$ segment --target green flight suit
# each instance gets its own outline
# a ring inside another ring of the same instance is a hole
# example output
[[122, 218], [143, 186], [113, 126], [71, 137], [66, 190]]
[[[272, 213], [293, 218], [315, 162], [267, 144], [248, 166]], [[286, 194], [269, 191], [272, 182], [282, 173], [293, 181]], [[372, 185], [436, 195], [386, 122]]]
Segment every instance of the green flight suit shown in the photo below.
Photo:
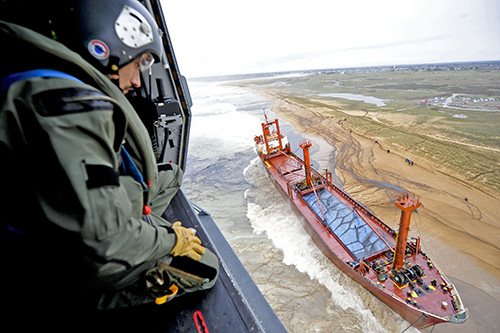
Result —
[[[7, 224], [9, 240], [2, 245], [8, 246], [7, 263], [13, 267], [9, 272], [11, 280], [22, 281], [20, 287], [24, 296], [26, 284], [34, 283], [51, 298], [55, 293], [63, 300], [79, 295], [102, 308], [121, 307], [154, 301], [155, 296], [148, 293], [143, 285], [144, 274], [160, 261], [171, 262], [169, 254], [177, 238], [162, 214], [181, 185], [182, 172], [177, 165], [157, 166], [148, 132], [135, 111], [118, 87], [81, 57], [59, 43], [28, 29], [0, 21], [0, 43], [15, 51], [13, 64], [0, 69], [0, 77], [29, 69], [50, 68], [69, 74], [80, 80], [52, 77], [38, 77], [14, 82], [0, 96], [0, 151], [2, 158], [0, 171], [4, 179], [4, 192], [9, 198], [2, 201], [3, 222]], [[143, 177], [147, 190], [130, 175], [123, 172], [121, 153], [123, 143]], [[216, 269], [215, 277], [187, 291], [212, 288], [218, 273], [218, 260], [209, 249], [200, 261]], [[143, 217], [144, 204], [152, 209], [145, 222]]]

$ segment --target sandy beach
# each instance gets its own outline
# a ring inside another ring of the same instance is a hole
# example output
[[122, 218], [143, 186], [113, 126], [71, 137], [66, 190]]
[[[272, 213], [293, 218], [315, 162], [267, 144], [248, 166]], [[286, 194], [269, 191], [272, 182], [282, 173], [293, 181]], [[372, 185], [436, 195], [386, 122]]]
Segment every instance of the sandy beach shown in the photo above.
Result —
[[[355, 126], [350, 126], [350, 116], [357, 116], [356, 111], [340, 110], [346, 116], [342, 118], [328, 116], [323, 108], [302, 105], [260, 88], [251, 88], [274, 104], [272, 111], [306, 135], [321, 138], [335, 148], [335, 154], [331, 151], [321, 153], [328, 154], [329, 164], [333, 165], [335, 174], [340, 178], [346, 191], [374, 212], [385, 222], [397, 230], [399, 219], [398, 209], [394, 209], [394, 201], [404, 190], [419, 197], [424, 206], [413, 216], [410, 237], [421, 236], [423, 240], [423, 249], [458, 289], [469, 312], [469, 320], [463, 325], [444, 324], [436, 326], [431, 332], [495, 332], [500, 322], [500, 220], [500, 193], [479, 183], [465, 180], [453, 171], [408, 151], [398, 151], [397, 144], [383, 141], [357, 132]], [[381, 183], [394, 185], [394, 190], [380, 187]]]

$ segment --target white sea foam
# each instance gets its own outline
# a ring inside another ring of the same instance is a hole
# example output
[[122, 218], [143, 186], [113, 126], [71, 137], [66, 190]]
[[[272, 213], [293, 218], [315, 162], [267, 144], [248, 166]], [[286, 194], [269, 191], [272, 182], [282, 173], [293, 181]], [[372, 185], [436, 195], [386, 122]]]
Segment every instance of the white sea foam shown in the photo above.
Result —
[[192, 88], [194, 104], [192, 108], [193, 117], [190, 138], [192, 145], [195, 149], [189, 152], [195, 157], [202, 159], [213, 159], [214, 156], [222, 156], [227, 152], [235, 153], [242, 150], [251, 148], [253, 144], [253, 136], [260, 130], [260, 123], [258, 118], [248, 113], [237, 111], [238, 103], [241, 103], [247, 93], [241, 88], [223, 86], [219, 83], [204, 83], [202, 90], [194, 84], [194, 89]]

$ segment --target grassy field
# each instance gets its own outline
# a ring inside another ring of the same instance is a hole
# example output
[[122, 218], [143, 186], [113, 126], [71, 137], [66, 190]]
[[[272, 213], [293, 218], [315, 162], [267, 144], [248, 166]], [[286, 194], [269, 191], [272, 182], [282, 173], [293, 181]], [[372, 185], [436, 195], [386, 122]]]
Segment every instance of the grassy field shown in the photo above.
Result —
[[[339, 124], [356, 133], [378, 141], [383, 147], [422, 158], [436, 170], [447, 174], [487, 191], [500, 191], [500, 109], [490, 107], [477, 112], [467, 108], [452, 108], [429, 104], [421, 106], [419, 101], [432, 100], [436, 97], [447, 98], [455, 94], [472, 98], [500, 98], [500, 86], [498, 82], [500, 70], [464, 70], [413, 71], [357, 71], [315, 73], [306, 76], [288, 77], [278, 77], [274, 79], [247, 81], [244, 85], [263, 90], [290, 103], [301, 105], [327, 117], [333, 117]], [[320, 94], [351, 94], [374, 97], [385, 101], [385, 106], [342, 98], [320, 96]]]

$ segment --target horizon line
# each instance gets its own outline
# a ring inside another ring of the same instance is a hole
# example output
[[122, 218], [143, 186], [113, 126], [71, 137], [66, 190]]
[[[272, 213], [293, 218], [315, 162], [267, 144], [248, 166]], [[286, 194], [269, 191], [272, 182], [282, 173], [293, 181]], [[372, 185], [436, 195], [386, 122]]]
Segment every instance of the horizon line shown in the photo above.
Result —
[[475, 61], [452, 61], [448, 62], [426, 63], [404, 64], [382, 65], [374, 65], [360, 66], [348, 67], [326, 68], [309, 69], [297, 70], [285, 70], [265, 72], [242, 73], [228, 74], [216, 75], [212, 75], [189, 77], [187, 78], [193, 79], [216, 78], [237, 76], [264, 75], [290, 73], [311, 72], [324, 71], [347, 70], [357, 69], [380, 68], [388, 68], [424, 66], [450, 65], [467, 64], [500, 63], [500, 60], [479, 60]]

